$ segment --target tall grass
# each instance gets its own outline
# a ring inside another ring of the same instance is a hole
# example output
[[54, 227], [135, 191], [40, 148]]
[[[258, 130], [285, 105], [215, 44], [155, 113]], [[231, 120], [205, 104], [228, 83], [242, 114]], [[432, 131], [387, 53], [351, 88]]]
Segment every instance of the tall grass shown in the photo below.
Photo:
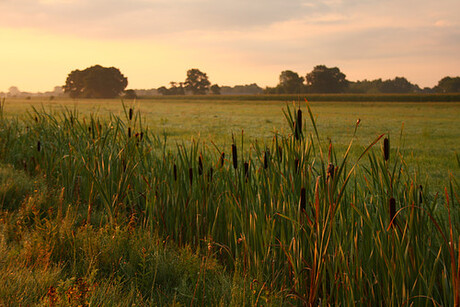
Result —
[[[144, 127], [141, 114], [125, 107], [125, 119], [111, 115], [107, 122], [92, 116], [81, 116], [76, 110], [54, 113], [33, 109], [25, 121], [0, 119], [0, 159], [34, 176], [42, 176], [50, 188], [61, 190], [64, 200], [84, 209], [88, 225], [128, 226], [136, 216], [136, 228], [146, 232], [156, 232], [182, 246], [189, 245], [218, 259], [227, 269], [251, 279], [252, 299], [240, 298], [236, 292], [232, 292], [233, 304], [272, 304], [274, 298], [282, 297], [282, 303], [309, 305], [458, 305], [460, 275], [458, 193], [460, 189], [456, 178], [446, 179], [447, 188], [443, 194], [432, 193], [426, 183], [418, 181], [418, 176], [407, 172], [407, 166], [398, 148], [390, 148], [390, 140], [384, 139], [384, 152], [379, 148], [383, 135], [378, 135], [353, 162], [349, 154], [354, 137], [360, 128], [357, 121], [349, 148], [342, 156], [337, 156], [332, 143], [326, 144], [317, 129], [312, 112], [308, 106], [288, 107], [283, 111], [292, 133], [286, 135], [275, 134], [271, 142], [264, 144], [255, 143], [244, 149], [244, 134], [235, 138], [231, 148], [224, 148], [196, 141], [188, 145], [178, 143], [175, 150], [168, 150], [165, 139]], [[307, 130], [306, 116], [311, 123], [311, 131]]]

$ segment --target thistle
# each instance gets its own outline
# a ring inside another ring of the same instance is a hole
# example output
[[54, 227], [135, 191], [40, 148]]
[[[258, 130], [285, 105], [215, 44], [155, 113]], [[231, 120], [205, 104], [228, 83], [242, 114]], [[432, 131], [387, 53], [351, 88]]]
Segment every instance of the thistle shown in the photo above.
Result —
[[237, 152], [237, 148], [235, 144], [232, 144], [232, 153], [233, 165], [234, 169], [237, 169], [238, 165]]

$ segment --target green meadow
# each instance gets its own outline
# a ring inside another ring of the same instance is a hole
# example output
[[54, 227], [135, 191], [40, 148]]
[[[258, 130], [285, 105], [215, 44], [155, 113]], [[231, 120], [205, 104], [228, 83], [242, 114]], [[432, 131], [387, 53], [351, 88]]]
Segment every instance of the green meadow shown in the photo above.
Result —
[[2, 105], [0, 119], [0, 271], [0, 305], [77, 306], [328, 306], [376, 305], [457, 306], [460, 302], [460, 157], [460, 102], [441, 102], [311, 101], [307, 104], [303, 97], [267, 101], [225, 96], [220, 98], [158, 98], [136, 100], [7, 99]]

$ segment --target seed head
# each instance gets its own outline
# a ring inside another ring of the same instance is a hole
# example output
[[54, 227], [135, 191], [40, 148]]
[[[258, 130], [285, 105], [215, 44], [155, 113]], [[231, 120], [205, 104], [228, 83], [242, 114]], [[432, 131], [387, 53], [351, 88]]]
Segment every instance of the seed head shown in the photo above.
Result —
[[305, 212], [306, 208], [306, 190], [303, 186], [301, 189], [300, 196], [300, 208], [301, 212]]
[[397, 223], [396, 222], [395, 214], [396, 216], [396, 201], [392, 196], [389, 201], [389, 206], [390, 222], [390, 226], [394, 227]]
[[37, 151], [40, 152], [41, 150], [41, 143], [39, 140], [37, 143]]
[[299, 107], [297, 112], [297, 116], [295, 124], [295, 139], [299, 140], [302, 133], [302, 112]]
[[264, 169], [267, 169], [268, 167], [269, 152], [267, 151], [265, 151], [264, 156]]
[[234, 169], [237, 169], [238, 165], [237, 150], [237, 148], [235, 144], [232, 144], [232, 153], [233, 165]]
[[203, 171], [203, 166], [202, 157], [200, 154], [198, 162], [198, 172], [200, 176], [202, 175]]
[[330, 177], [332, 181], [334, 177], [334, 168], [335, 168], [333, 164], [331, 162], [328, 166], [327, 172], [327, 176], [329, 179]]
[[129, 110], [129, 120], [132, 120], [133, 114], [133, 110], [131, 107]]
[[177, 167], [175, 163], [173, 166], [173, 169], [174, 181], [177, 181]]
[[244, 173], [246, 180], [248, 179], [249, 175], [249, 164], [248, 162], [244, 162]]
[[225, 159], [225, 154], [226, 153], [222, 152], [220, 158], [219, 163], [221, 167], [223, 167]]
[[386, 138], [384, 140], [384, 150], [383, 148], [384, 154], [384, 160], [387, 161], [389, 160], [390, 152], [390, 145], [389, 140], [390, 139]]

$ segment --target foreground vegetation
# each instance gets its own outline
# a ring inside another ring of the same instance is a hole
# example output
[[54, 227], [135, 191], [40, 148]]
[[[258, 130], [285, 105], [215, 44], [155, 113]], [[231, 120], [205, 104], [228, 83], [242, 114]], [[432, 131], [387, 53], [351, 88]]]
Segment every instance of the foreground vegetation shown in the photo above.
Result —
[[[180, 143], [174, 148], [168, 147], [161, 135], [148, 130], [139, 112], [125, 107], [123, 117], [112, 115], [104, 119], [93, 116], [82, 116], [76, 111], [50, 112], [33, 110], [24, 121], [0, 115], [0, 157], [2, 164], [0, 175], [2, 207], [0, 227], [1, 269], [6, 277], [0, 281], [0, 302], [6, 305], [39, 303], [45, 305], [87, 304], [228, 305], [391, 305], [454, 305], [459, 303], [460, 272], [459, 237], [459, 184], [456, 176], [446, 174], [444, 191], [436, 191], [416, 173], [409, 171], [400, 149], [390, 145], [396, 143], [395, 136], [377, 135], [355, 155], [351, 155], [352, 144], [338, 154], [333, 144], [322, 139], [310, 109], [285, 109], [288, 133], [274, 133], [270, 141], [246, 143], [243, 134], [234, 136], [230, 147], [198, 142]], [[313, 124], [308, 131], [305, 116]], [[384, 138], [386, 144], [384, 154], [381, 149]], [[359, 125], [355, 124], [352, 142]]]

